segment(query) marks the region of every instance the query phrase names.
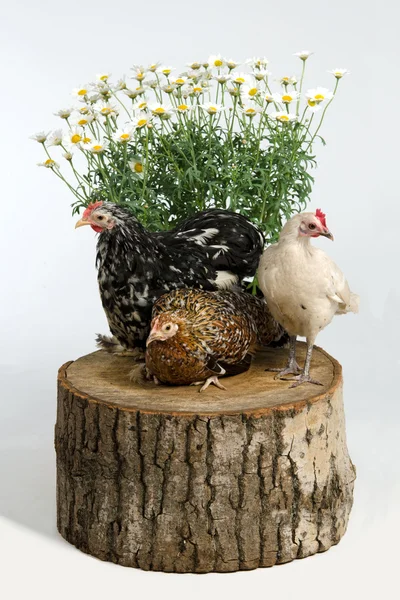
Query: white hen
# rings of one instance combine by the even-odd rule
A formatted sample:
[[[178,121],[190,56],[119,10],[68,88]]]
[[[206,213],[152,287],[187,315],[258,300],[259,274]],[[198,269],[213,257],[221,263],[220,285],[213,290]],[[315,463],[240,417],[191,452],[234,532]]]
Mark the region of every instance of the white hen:
[[[326,225],[325,215],[319,209],[314,213],[304,213],[296,215],[284,225],[278,242],[266,249],[261,259],[258,271],[258,282],[273,316],[290,334],[290,348],[288,366],[276,376],[280,378],[293,373],[295,382],[291,387],[295,387],[305,382],[322,385],[310,377],[310,368],[313,346],[318,333],[330,323],[334,315],[358,311],[359,296],[351,292],[345,277],[338,267],[323,251],[312,246],[309,239],[323,235],[333,241],[333,237]],[[307,353],[304,367],[302,371],[295,360],[296,336],[307,337]]]

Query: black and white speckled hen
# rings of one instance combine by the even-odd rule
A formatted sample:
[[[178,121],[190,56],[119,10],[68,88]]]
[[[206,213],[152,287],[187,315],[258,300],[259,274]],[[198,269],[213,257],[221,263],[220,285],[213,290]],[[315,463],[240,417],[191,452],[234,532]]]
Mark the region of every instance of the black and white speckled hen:
[[[119,348],[114,339],[99,335],[98,340],[100,346],[111,351],[127,351],[140,354],[144,349],[149,331],[152,307],[157,298],[173,289],[190,287],[208,290],[226,289],[238,283],[246,276],[254,276],[264,245],[264,235],[245,216],[230,211],[215,209],[203,211],[187,219],[172,231],[152,233],[146,230],[127,208],[108,202],[97,202],[87,207],[76,226],[90,225],[99,235],[97,246],[98,279],[101,298],[111,332],[118,342]]]
[[[238,374],[247,370],[257,346],[265,346],[287,340],[285,331],[272,316],[264,299],[257,298],[246,292],[229,290],[212,292],[190,289],[180,289],[171,292],[158,299],[153,308],[153,318],[151,324],[151,331],[147,341],[146,363],[147,373],[157,381],[177,385],[204,384],[199,391],[205,390],[211,383],[222,389],[226,388],[218,381],[218,376]]]

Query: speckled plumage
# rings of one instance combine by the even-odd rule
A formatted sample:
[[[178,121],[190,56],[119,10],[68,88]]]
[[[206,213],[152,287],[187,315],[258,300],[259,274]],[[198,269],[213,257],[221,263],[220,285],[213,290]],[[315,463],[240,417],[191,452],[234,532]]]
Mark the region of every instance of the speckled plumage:
[[[179,326],[176,334],[164,341],[155,340],[148,345],[146,356],[146,365],[149,372],[161,382],[179,385],[185,385],[206,379],[214,375],[235,374],[248,370],[257,345],[266,346],[287,336],[284,330],[272,317],[264,300],[242,291],[222,291],[210,292],[188,289],[174,291],[161,297],[154,305],[153,312],[152,326],[161,320],[165,323],[173,322]]]
[[[100,233],[97,246],[98,281],[102,302],[111,331],[121,346],[127,349],[144,348],[149,329],[153,304],[161,295],[178,288],[189,287],[211,290],[230,286],[241,281],[246,276],[254,275],[264,246],[264,238],[261,232],[243,216],[229,211],[217,210],[204,211],[186,220],[172,231],[152,233],[146,230],[126,208],[110,203],[103,203],[99,210],[107,212],[115,222],[115,226]]]

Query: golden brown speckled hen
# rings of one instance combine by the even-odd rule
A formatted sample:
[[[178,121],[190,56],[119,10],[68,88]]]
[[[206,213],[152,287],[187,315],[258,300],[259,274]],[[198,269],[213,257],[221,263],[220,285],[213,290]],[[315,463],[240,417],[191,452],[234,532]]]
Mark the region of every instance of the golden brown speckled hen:
[[[238,374],[245,371],[250,367],[252,355],[255,353],[257,345],[267,345],[278,342],[286,337],[285,331],[275,320],[270,313],[265,300],[240,291],[225,291],[209,292],[192,289],[178,289],[158,299],[153,308],[151,331],[147,340],[146,363],[148,373],[155,381],[176,385],[203,384],[200,391],[204,390],[212,383],[221,389],[225,389],[219,381],[217,376]]]

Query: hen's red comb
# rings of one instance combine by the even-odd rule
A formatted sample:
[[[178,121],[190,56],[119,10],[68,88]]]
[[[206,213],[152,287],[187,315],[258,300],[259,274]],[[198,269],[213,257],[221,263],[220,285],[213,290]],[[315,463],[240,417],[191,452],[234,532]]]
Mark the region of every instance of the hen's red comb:
[[[87,219],[91,214],[92,212],[101,206],[102,206],[103,202],[101,201],[99,201],[88,205],[83,214],[83,219]]]
[[[315,215],[320,221],[324,228],[325,227],[326,229],[326,215],[320,210],[322,209],[317,209]]]

